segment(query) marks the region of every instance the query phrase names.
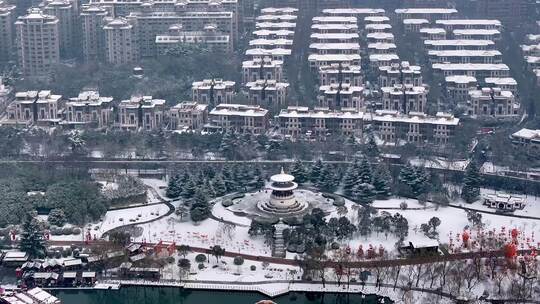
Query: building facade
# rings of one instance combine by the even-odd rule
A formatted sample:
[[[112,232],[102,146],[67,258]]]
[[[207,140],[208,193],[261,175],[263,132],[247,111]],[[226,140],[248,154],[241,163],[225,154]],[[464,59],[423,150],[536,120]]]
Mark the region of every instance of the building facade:
[[[231,81],[225,81],[221,79],[206,79],[202,81],[193,82],[192,87],[192,95],[193,101],[198,103],[207,104],[211,108],[218,104],[228,104],[232,103],[235,93],[235,82]]]
[[[19,64],[24,75],[30,77],[48,77],[52,71],[53,67],[60,62],[59,33],[59,20],[54,16],[44,14],[40,9],[30,9],[27,15],[18,17],[15,23],[16,31],[16,42]]]
[[[14,54],[15,50],[14,48],[15,32],[14,26],[15,18],[15,12],[16,6],[8,3],[4,1],[0,1],[0,61],[7,61],[14,58]]]
[[[169,114],[169,128],[172,130],[201,130],[208,121],[208,105],[195,102],[183,102],[176,105],[170,109]]]
[[[154,130],[162,128],[163,126],[166,111],[165,110],[165,100],[158,99],[154,99],[150,96],[134,96],[130,99],[121,101],[118,107],[119,111],[119,120],[118,125],[121,129],[130,130]]]
[[[83,6],[80,16],[82,31],[82,37],[83,57],[86,62],[97,62],[105,59],[105,51],[106,47],[105,38],[105,33],[103,28],[105,25],[105,20],[108,15],[108,11],[103,7],[95,5],[91,5],[87,6]]]
[[[14,101],[8,106],[6,111],[7,113],[6,121],[3,123],[24,125],[26,126],[35,124],[42,125],[52,125],[60,122],[60,110],[62,107],[62,95],[55,95],[50,91],[44,90],[42,91],[38,91],[16,92]]]
[[[62,124],[72,127],[85,126],[89,127],[102,128],[109,126],[113,123],[113,98],[100,96],[98,91],[93,90],[82,91],[77,97],[68,99],[65,105],[65,116]]]
[[[209,116],[209,125],[207,128],[217,129],[229,131],[229,130],[241,133],[264,134],[268,127],[269,111],[259,106],[253,106],[234,104],[220,104],[210,111]]]
[[[105,33],[106,59],[109,63],[117,65],[132,63],[137,61],[139,57],[138,41],[138,37],[136,29],[134,25],[124,18],[116,18],[111,20],[109,19],[103,28]]]

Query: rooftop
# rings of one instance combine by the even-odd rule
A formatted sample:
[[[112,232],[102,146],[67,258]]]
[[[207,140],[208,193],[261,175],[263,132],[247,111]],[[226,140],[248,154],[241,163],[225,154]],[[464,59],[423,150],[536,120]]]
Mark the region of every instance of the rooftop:
[[[237,104],[220,104],[215,107],[210,113],[210,115],[214,115],[237,116],[250,116],[263,117],[268,114],[268,110],[264,109],[259,106],[253,106]]]
[[[445,8],[405,8],[401,9],[396,9],[395,12],[397,14],[453,14],[459,12],[455,9]]]

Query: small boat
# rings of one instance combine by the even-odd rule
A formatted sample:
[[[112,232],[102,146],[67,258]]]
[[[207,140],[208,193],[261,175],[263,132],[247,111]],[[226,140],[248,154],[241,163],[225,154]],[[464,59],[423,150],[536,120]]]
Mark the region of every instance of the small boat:
[[[276,303],[270,300],[262,300],[260,301],[254,304],[276,304]]]

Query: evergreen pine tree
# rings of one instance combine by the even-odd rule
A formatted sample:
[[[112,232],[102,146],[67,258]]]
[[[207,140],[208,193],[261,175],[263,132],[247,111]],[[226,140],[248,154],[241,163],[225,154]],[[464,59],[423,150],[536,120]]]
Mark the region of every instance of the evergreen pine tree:
[[[299,183],[300,184],[305,183],[308,179],[306,169],[304,165],[301,161],[297,159],[293,164],[292,168],[291,169],[291,175],[295,176],[295,181]]]
[[[357,183],[360,164],[357,158],[354,162],[349,165],[347,171],[343,180],[343,185],[344,193],[349,196],[352,195],[352,190]]]
[[[235,136],[236,135],[231,132],[227,132],[223,135],[219,149],[223,156],[228,159],[232,159],[234,155],[235,147],[235,143],[236,139]]]
[[[178,186],[179,180],[179,176],[175,175],[176,176],[172,176],[169,178],[168,185],[166,191],[166,196],[170,198],[176,198],[180,195],[181,191],[181,190]]]
[[[193,197],[193,202],[190,209],[190,216],[193,221],[198,222],[208,218],[211,213],[211,209],[208,200],[207,195],[204,191],[204,189],[197,189]]]
[[[391,191],[390,186],[392,178],[386,167],[380,165],[373,175],[373,181],[374,191],[377,198],[381,199],[385,199],[391,195]]]
[[[338,182],[338,180],[335,175],[333,168],[329,165],[325,164],[320,172],[320,177],[315,185],[320,189],[327,192],[333,192],[337,186]]]
[[[217,174],[212,181],[212,185],[214,189],[215,193],[217,197],[225,195],[227,192],[227,188],[221,174]]]
[[[311,169],[310,176],[310,180],[313,184],[317,184],[319,181],[320,176],[321,178],[321,172],[323,168],[323,164],[321,159],[318,159],[313,165]]]
[[[44,234],[43,227],[39,223],[34,217],[32,213],[27,213],[23,223],[22,229],[22,233],[19,245],[21,250],[29,254],[30,258],[42,258],[45,254],[46,242],[44,238]]]
[[[187,199],[189,199],[193,197],[197,188],[197,186],[193,180],[192,176],[191,178],[190,176],[185,183],[183,185],[182,189],[181,196]]]
[[[375,196],[374,187],[374,186],[368,183],[358,183],[353,189],[353,195],[357,202],[363,204],[367,204],[372,203]]]
[[[370,184],[372,183],[373,177],[371,166],[367,159],[368,158],[363,157],[360,162],[360,166],[358,170],[358,182],[361,183],[366,183]]]
[[[468,165],[463,181],[461,197],[468,203],[472,203],[477,199],[480,194],[480,190],[481,178],[478,168],[474,162],[472,162]]]
[[[226,187],[228,193],[233,192],[237,190],[237,185],[233,171],[230,165],[227,164],[223,167],[222,172],[223,180],[224,180]]]
[[[368,136],[368,142],[366,146],[366,154],[370,157],[375,157],[379,156],[380,152],[376,143],[375,138],[372,132],[370,132]]]

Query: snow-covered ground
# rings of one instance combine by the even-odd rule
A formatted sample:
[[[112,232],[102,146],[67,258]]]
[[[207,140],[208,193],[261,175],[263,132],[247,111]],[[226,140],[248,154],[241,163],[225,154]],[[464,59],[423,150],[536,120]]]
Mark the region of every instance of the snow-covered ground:
[[[422,166],[428,168],[442,169],[446,169],[460,171],[464,171],[467,167],[471,160],[462,160],[450,161],[444,158],[422,159],[417,157],[413,158],[409,161],[411,165],[418,166]]]
[[[101,237],[102,234],[113,229],[121,226],[154,220],[165,214],[169,211],[169,207],[165,204],[154,204],[156,205],[142,206],[138,207],[107,211],[102,221],[92,226],[92,234],[96,234],[97,237]]]

